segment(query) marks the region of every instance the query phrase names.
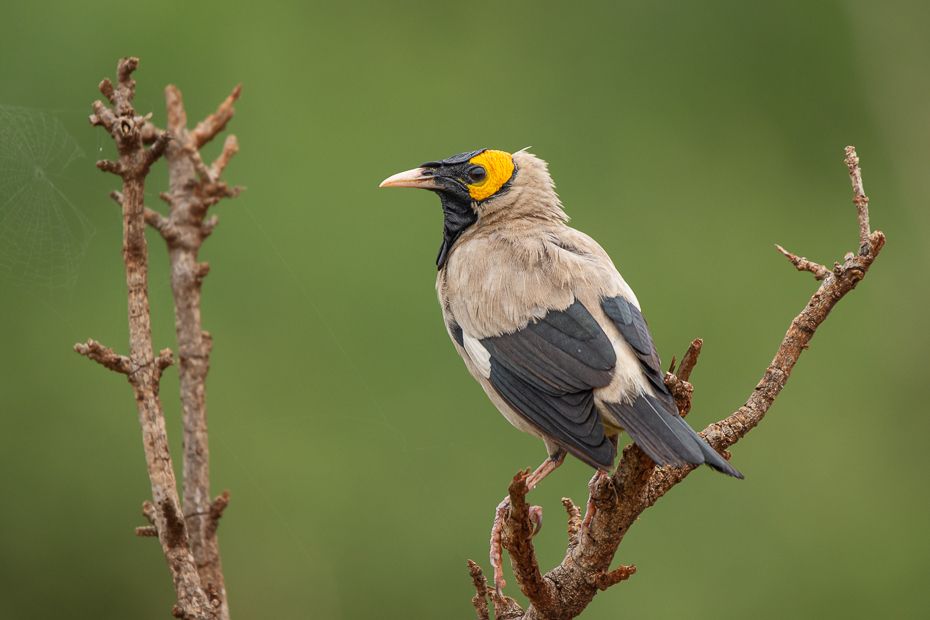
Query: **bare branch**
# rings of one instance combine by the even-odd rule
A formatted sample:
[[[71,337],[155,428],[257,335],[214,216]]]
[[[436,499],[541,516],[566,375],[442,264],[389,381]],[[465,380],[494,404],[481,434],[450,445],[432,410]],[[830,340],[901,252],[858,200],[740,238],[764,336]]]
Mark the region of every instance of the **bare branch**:
[[[468,564],[473,584],[476,589],[476,596],[472,598],[472,603],[476,610],[477,614],[477,620],[490,620],[488,604],[488,594],[487,581],[480,567],[472,560],[468,560]]]
[[[155,525],[157,516],[156,511],[154,505],[149,501],[147,500],[143,502],[143,516],[145,516],[150,524]]]
[[[159,139],[161,135],[167,133],[163,130],[158,128],[147,119],[152,115],[150,114],[145,117],[145,119],[140,131],[143,144],[147,145],[151,145]]]
[[[595,582],[598,589],[603,591],[621,581],[626,580],[632,575],[636,573],[636,568],[634,564],[630,566],[621,566],[614,570],[609,572],[602,572],[597,574],[595,578]]]
[[[201,580],[216,605],[217,619],[228,620],[229,614],[216,533],[218,521],[228,502],[228,491],[210,502],[208,445],[205,388],[212,343],[210,336],[201,326],[201,285],[211,266],[207,262],[198,262],[198,253],[204,239],[211,233],[217,222],[216,216],[206,217],[208,208],[223,198],[237,195],[242,188],[230,188],[219,177],[239,147],[234,137],[227,138],[223,151],[210,168],[204,164],[199,148],[224,129],[234,112],[232,105],[242,91],[238,86],[216,112],[190,132],[187,128],[187,117],[181,93],[174,85],[164,89],[169,118],[167,128],[173,140],[167,145],[166,156],[170,178],[170,191],[160,196],[169,204],[169,217],[162,220],[152,219],[159,229],[168,243],[171,263],[171,284],[175,308],[184,437],[184,464],[183,497],[189,525],[190,543]]]
[[[145,165],[149,166],[165,153],[170,138],[168,132],[162,132],[157,135],[155,141],[149,149],[145,151]]]
[[[215,182],[215,180],[211,175],[211,173],[202,160],[199,150],[189,143],[183,147],[184,152],[189,158],[202,183],[205,184],[211,184]]]
[[[106,347],[91,339],[89,339],[86,344],[76,343],[73,348],[76,352],[96,362],[113,371],[123,374],[129,375],[133,372],[132,363],[130,358],[116,354],[113,349]]]
[[[127,102],[131,102],[134,96],[134,90],[136,83],[130,76],[138,67],[138,59],[133,57],[124,57],[119,63],[117,73],[119,87]]]
[[[570,498],[562,498],[562,503],[568,514],[569,518],[567,531],[569,535],[569,548],[576,547],[580,539],[578,538],[582,525],[582,519],[580,509],[574,504]]]
[[[116,93],[112,83],[109,78],[104,78],[99,85],[99,89],[102,94],[107,98],[111,105],[116,103],[115,102]]]
[[[683,357],[677,373],[675,373],[680,380],[685,382],[689,381],[691,374],[701,352],[703,344],[703,339],[697,338],[691,343],[687,352]]]
[[[211,528],[215,531],[219,521],[223,514],[223,513],[228,506],[230,498],[230,492],[226,489],[222,494],[216,497],[211,505],[210,512],[210,518],[213,524]]]
[[[779,245],[775,243],[775,247],[800,271],[807,271],[813,273],[817,281],[822,280],[830,274],[830,270],[823,266],[812,262],[805,258],[800,258],[796,255],[787,251]]]
[[[168,123],[168,131],[174,135],[177,140],[184,144],[188,142],[187,127],[187,119],[186,112],[183,105],[183,98],[181,92],[173,85],[168,85],[165,89]]]
[[[93,103],[92,107],[95,113],[88,118],[92,126],[102,126],[112,133],[114,127],[117,122],[116,115],[99,100]]]
[[[526,480],[530,473],[527,469],[516,474],[509,488],[510,508],[503,521],[502,544],[510,553],[512,568],[518,584],[523,592],[537,608],[544,610],[552,605],[556,595],[542,578],[531,539],[536,533],[536,529],[532,526],[530,507],[525,500],[527,489]]]
[[[204,239],[210,235],[215,227],[218,223],[218,216],[215,214],[209,218],[204,221],[201,226],[201,235]]]
[[[149,526],[140,526],[135,528],[135,532],[136,536],[143,537],[158,537],[158,532],[157,527],[151,525]]]
[[[219,179],[232,157],[238,152],[239,148],[237,139],[235,135],[229,135],[225,141],[223,149],[221,153],[213,163],[210,169],[210,174],[213,179]]]
[[[119,176],[123,176],[123,168],[120,163],[107,160],[103,160],[96,162],[96,167],[102,171],[111,173]]]
[[[488,590],[490,598],[494,607],[495,620],[515,620],[520,618],[524,618],[524,612],[515,599],[498,593],[496,589],[492,588]]]
[[[242,88],[241,84],[235,87],[232,92],[227,98],[219,107],[216,113],[212,114],[199,124],[191,133],[191,143],[194,148],[198,149],[211,140],[220,132],[224,130],[226,125],[233,116],[235,112],[233,105],[236,100],[240,97]]]
[[[174,364],[173,353],[171,349],[166,348],[161,351],[159,356],[155,360],[155,364],[157,371],[157,378],[160,378],[164,369]]]
[[[845,162],[848,168],[854,192],[854,197],[853,201],[857,208],[858,217],[860,226],[860,248],[859,252],[862,256],[867,253],[871,235],[869,220],[868,205],[868,198],[864,192],[858,157],[853,146],[847,146],[845,150],[846,156]]]
[[[151,149],[144,149],[142,134],[147,119],[136,116],[131,106],[135,83],[130,76],[139,63],[136,58],[124,58],[118,65],[118,85],[115,90],[109,81],[101,82],[101,90],[114,105],[112,113],[100,102],[95,102],[92,124],[105,126],[116,142],[120,162],[98,162],[98,168],[121,175],[123,183],[122,191],[110,194],[122,207],[123,225],[123,251],[128,289],[128,306],[130,341],[130,358],[125,358],[89,339],[86,345],[76,344],[75,350],[113,370],[127,374],[134,389],[154,503],[146,502],[142,509],[157,533],[171,573],[179,603],[176,607],[185,617],[207,620],[215,619],[215,611],[201,585],[193,555],[187,542],[188,536],[185,521],[178,509],[179,501],[159,394],[159,380],[163,369],[173,363],[172,352],[166,348],[156,357],[153,352],[147,283],[148,259],[145,238],[145,208],[143,204],[145,178],[151,165],[168,146],[167,134],[158,135]]]
[[[146,207],[144,210],[144,219],[146,224],[158,231],[170,246],[176,243],[180,237],[180,233],[175,226],[171,223],[169,219],[165,217],[160,213]]]

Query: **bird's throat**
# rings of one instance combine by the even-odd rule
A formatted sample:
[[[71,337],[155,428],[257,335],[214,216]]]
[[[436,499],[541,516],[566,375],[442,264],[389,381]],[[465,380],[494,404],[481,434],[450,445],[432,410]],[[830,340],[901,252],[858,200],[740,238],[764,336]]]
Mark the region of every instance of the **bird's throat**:
[[[455,242],[463,232],[477,221],[477,215],[469,202],[458,200],[445,192],[438,192],[441,200],[444,214],[443,240],[437,258],[437,268],[441,270],[445,264]]]

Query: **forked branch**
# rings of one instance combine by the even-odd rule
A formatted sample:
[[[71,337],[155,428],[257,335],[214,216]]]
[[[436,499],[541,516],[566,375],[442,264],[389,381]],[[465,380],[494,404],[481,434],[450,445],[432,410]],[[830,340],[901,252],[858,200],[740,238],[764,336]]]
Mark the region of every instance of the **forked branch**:
[[[115,140],[119,157],[118,162],[98,162],[98,168],[122,176],[122,191],[110,195],[121,205],[123,220],[123,252],[128,288],[128,308],[130,341],[129,356],[122,356],[92,340],[74,345],[76,351],[112,370],[125,374],[134,389],[153,499],[144,503],[143,511],[151,525],[136,529],[139,536],[158,536],[172,576],[178,601],[174,608],[175,616],[200,620],[214,620],[219,604],[202,585],[197,563],[188,543],[190,537],[178,496],[159,393],[159,383],[163,369],[174,363],[172,352],[167,348],[155,357],[152,340],[147,281],[148,256],[145,237],[146,211],[143,202],[145,180],[150,167],[173,143],[168,133],[150,127],[146,117],[137,116],[132,106],[135,83],[131,76],[138,65],[136,58],[123,58],[118,65],[118,83],[116,87],[107,78],[100,83],[101,92],[113,106],[112,110],[100,101],[94,103],[90,124],[104,127]]]
[[[568,498],[562,500],[569,514],[569,547],[561,564],[540,578],[536,559],[529,541],[533,531],[526,527],[527,518],[523,512],[513,509],[505,516],[504,531],[511,535],[504,539],[518,584],[531,603],[524,613],[511,598],[494,597],[493,589],[489,594],[498,617],[558,620],[574,619],[587,607],[597,592],[628,578],[635,572],[635,567],[609,568],[621,541],[640,514],[686,477],[694,468],[657,467],[634,443],[623,449],[622,458],[612,476],[592,479],[592,491],[589,501],[589,519],[579,525],[580,512]],[[858,253],[847,253],[842,264],[837,262],[832,270],[778,248],[799,270],[812,272],[821,284],[803,310],[792,322],[773,360],[744,406],[728,417],[707,427],[701,434],[716,451],[729,458],[727,450],[760,422],[786,383],[795,364],[818,328],[836,304],[861,281],[885,244],[884,234],[869,228],[868,198],[864,194],[858,158],[853,147],[846,147],[846,162],[853,187],[860,231]],[[683,416],[690,410],[692,387],[688,382],[703,341],[695,340],[678,368],[678,375],[667,373],[666,381]],[[480,575],[480,569],[470,561],[471,576]],[[516,506],[514,491],[521,491],[511,484],[511,504]],[[479,620],[488,617],[476,602]],[[479,600],[483,591],[476,582]],[[497,600],[501,601],[501,610],[497,610]]]

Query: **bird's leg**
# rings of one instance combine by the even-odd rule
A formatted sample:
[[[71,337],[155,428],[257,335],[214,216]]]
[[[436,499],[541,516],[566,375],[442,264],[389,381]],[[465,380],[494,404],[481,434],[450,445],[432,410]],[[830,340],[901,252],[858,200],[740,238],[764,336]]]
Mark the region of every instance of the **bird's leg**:
[[[497,507],[491,533],[490,548],[490,562],[493,567],[494,581],[498,596],[502,595],[501,590],[506,583],[503,577],[502,562],[502,534],[504,521],[510,509],[510,499],[509,494]],[[531,474],[525,480],[527,492],[531,490],[543,479],[563,463],[567,453],[560,449],[548,458]],[[540,532],[542,524],[542,508],[538,506],[530,506],[528,510],[530,521],[536,526],[531,537],[533,537]]]
[[[588,486],[590,491],[585,514],[582,524],[582,532],[586,531],[590,524],[591,520],[596,512],[596,508],[594,501],[597,488],[601,481],[610,477],[610,473],[599,469],[590,481]]]
[[[562,465],[567,453],[560,449],[557,453],[552,455],[548,458],[526,479],[527,491],[531,490],[549,474],[557,468]]]

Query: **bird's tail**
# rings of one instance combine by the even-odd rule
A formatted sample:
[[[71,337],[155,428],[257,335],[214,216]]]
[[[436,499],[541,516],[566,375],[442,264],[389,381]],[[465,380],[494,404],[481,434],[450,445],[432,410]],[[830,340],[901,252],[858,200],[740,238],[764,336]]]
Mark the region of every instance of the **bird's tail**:
[[[706,464],[715,470],[743,480],[743,475],[729,464],[726,460],[710,447],[678,414],[669,412],[661,401],[650,395],[644,394],[630,402],[600,402],[601,407],[611,414],[617,424],[623,428],[640,448],[657,464],[681,467],[681,466]]]

